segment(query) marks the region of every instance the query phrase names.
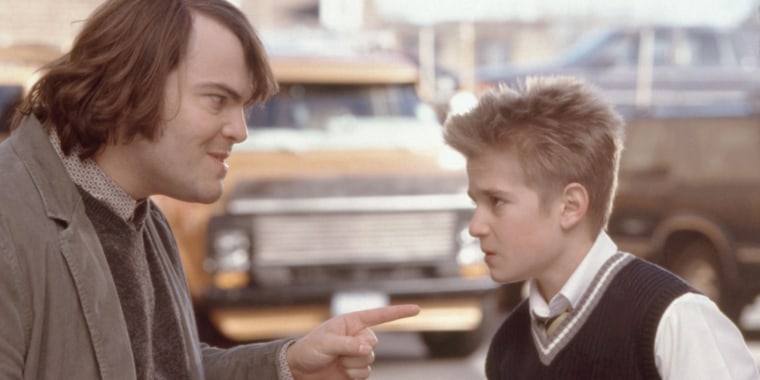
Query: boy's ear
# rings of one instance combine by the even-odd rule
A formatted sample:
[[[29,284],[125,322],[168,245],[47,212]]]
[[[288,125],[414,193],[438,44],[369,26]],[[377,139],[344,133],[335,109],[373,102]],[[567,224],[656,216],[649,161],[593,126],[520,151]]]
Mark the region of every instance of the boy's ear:
[[[562,201],[561,227],[566,230],[571,229],[584,219],[589,205],[589,198],[588,193],[584,186],[576,182],[572,182],[564,187],[561,197]]]

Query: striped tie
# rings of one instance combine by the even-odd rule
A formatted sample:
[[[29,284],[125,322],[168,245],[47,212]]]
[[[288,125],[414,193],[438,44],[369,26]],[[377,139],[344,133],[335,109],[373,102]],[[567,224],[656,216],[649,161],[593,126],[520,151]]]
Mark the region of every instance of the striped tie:
[[[546,331],[547,335],[552,335],[556,330],[561,323],[569,314],[571,310],[567,310],[554,317],[551,317],[545,320],[544,325],[546,327]]]

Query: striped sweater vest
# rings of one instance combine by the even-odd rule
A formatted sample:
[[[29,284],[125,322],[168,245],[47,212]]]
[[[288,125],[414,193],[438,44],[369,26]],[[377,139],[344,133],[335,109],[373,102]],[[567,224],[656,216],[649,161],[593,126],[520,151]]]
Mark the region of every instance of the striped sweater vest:
[[[606,262],[597,274],[576,307],[551,335],[547,336],[544,329],[531,319],[527,300],[523,301],[506,319],[493,337],[486,360],[486,373],[489,380],[514,379],[581,379],[585,380],[604,379],[659,379],[654,359],[654,341],[660,318],[671,302],[684,293],[696,291],[678,277],[657,266],[626,253],[618,252]]]

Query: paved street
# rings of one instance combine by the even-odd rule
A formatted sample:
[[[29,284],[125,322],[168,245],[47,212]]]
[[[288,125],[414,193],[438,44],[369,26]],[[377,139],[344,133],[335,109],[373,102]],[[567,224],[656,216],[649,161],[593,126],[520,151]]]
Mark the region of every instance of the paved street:
[[[373,368],[371,379],[376,380],[414,380],[424,379],[451,380],[484,379],[484,363],[487,346],[483,345],[478,351],[469,357],[460,359],[427,359],[426,354],[426,348],[417,336],[409,334],[379,334],[380,344],[376,352],[377,360]]]

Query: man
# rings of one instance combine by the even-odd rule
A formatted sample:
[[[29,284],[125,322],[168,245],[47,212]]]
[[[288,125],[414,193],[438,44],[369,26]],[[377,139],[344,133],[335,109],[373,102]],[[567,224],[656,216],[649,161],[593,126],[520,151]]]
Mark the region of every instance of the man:
[[[225,351],[199,343],[191,304],[176,246],[166,219],[148,197],[157,193],[188,201],[211,202],[220,197],[226,169],[225,161],[233,145],[247,138],[243,112],[249,104],[262,101],[277,89],[260,42],[245,17],[225,0],[108,0],[87,20],[69,53],[49,65],[20,107],[16,130],[0,147],[0,205],[0,379],[204,379],[348,379],[367,378],[377,339],[368,327],[420,312],[416,305],[404,305],[353,313],[333,318],[300,339],[234,347]]]

